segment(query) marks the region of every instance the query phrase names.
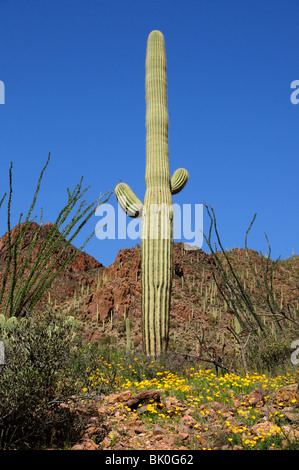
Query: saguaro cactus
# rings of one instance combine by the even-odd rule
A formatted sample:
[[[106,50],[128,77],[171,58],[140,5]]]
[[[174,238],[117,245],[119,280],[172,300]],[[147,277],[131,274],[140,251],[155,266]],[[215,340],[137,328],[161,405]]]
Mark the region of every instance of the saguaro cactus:
[[[169,319],[172,278],[173,222],[172,194],[178,193],[185,185],[188,179],[188,172],[181,168],[175,171],[170,179],[168,144],[168,123],[166,61],[164,35],[159,31],[152,31],[148,37],[146,59],[146,170],[145,174],[146,192],[143,204],[126,183],[119,183],[115,189],[115,195],[122,209],[131,217],[142,217],[142,312],[143,346],[144,352],[150,357],[157,357],[167,349],[169,330]]]

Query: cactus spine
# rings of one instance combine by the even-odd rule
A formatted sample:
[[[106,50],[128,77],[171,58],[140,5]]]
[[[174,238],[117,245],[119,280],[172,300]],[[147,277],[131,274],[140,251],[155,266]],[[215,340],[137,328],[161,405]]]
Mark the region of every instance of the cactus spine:
[[[166,74],[166,60],[164,36],[160,31],[152,31],[148,38],[146,56],[146,75],[145,79],[146,97],[146,169],[145,174],[146,192],[143,204],[127,184],[123,183],[118,184],[115,189],[115,195],[122,209],[131,217],[142,217],[142,308],[143,348],[145,353],[150,357],[157,357],[167,349],[169,334],[169,319],[172,278],[173,220],[172,195],[178,193],[185,185],[188,179],[188,172],[181,168],[175,171],[171,179],[169,168],[168,141],[167,79]]]

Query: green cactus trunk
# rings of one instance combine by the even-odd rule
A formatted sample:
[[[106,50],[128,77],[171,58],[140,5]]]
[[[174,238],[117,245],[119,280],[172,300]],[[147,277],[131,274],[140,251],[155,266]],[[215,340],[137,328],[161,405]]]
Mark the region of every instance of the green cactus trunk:
[[[160,32],[156,31],[151,33],[148,39],[146,62],[146,155],[146,171],[145,175],[146,189],[142,219],[142,313],[144,350],[149,356],[154,357],[158,356],[167,349],[169,322],[170,299],[172,283],[172,270],[173,216],[169,166],[168,143],[167,81],[166,76],[166,60],[164,40],[163,36]]]
[[[166,63],[165,46],[163,34],[158,31],[152,31],[148,38],[146,60],[146,170],[145,176],[146,190],[144,204],[138,199],[128,185],[121,183],[115,187],[115,194],[120,205],[130,217],[139,217],[142,213],[142,311],[143,345],[144,352],[150,357],[156,358],[168,349],[170,306],[172,280],[173,214],[172,201],[172,195],[180,191],[185,185],[188,179],[188,171],[179,168],[170,179],[168,147],[168,124]]]

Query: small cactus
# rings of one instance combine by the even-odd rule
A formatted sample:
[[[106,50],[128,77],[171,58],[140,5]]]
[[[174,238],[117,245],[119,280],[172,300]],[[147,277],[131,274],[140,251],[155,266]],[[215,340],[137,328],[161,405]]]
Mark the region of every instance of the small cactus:
[[[130,319],[127,317],[125,321],[126,329],[126,350],[127,354],[129,354],[131,350],[131,328]]]
[[[75,316],[68,316],[65,321],[65,324],[70,326],[71,327],[71,331],[75,331],[77,330],[79,325],[77,320],[73,317]]]
[[[14,330],[16,327],[18,323],[18,321],[16,317],[14,316],[9,317],[6,321],[6,328],[10,330]]]
[[[4,328],[5,326],[5,316],[2,314],[0,314],[0,328]]]

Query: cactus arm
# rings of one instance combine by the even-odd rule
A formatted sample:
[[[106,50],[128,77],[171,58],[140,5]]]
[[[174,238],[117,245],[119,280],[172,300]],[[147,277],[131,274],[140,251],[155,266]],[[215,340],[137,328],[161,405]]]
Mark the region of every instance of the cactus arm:
[[[129,186],[125,183],[119,183],[114,190],[116,198],[120,206],[125,213],[129,216],[133,218],[139,217],[142,211],[143,205],[139,198],[135,194]]]
[[[182,190],[186,184],[188,180],[189,176],[188,171],[182,168],[178,168],[174,173],[171,179],[171,192],[172,194],[176,194]]]

